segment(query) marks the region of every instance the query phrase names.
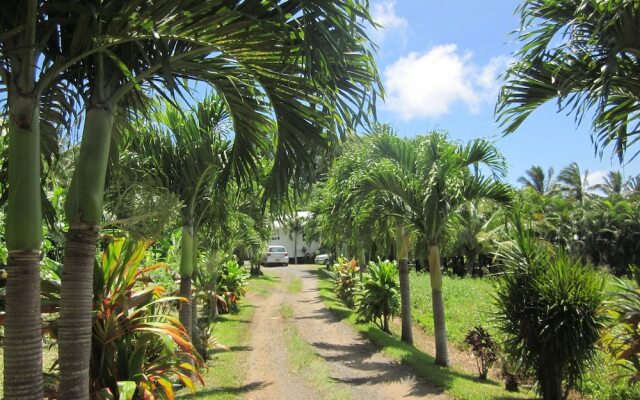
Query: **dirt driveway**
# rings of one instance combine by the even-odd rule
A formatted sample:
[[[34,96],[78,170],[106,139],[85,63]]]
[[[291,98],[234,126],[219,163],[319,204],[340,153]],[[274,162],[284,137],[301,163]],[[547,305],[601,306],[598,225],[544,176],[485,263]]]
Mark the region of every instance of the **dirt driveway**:
[[[287,267],[265,269],[266,274],[280,278],[280,282],[269,297],[254,302],[257,308],[252,325],[251,353],[248,359],[249,370],[246,383],[255,389],[244,396],[249,400],[294,399],[364,399],[368,400],[389,399],[448,399],[439,390],[415,375],[409,367],[387,358],[373,345],[354,331],[347,323],[337,320],[323,305],[317,286],[316,277],[310,272],[318,266],[302,265],[292,265]],[[324,374],[328,375],[326,381],[318,377]],[[312,353],[310,357],[304,358],[306,353]]]

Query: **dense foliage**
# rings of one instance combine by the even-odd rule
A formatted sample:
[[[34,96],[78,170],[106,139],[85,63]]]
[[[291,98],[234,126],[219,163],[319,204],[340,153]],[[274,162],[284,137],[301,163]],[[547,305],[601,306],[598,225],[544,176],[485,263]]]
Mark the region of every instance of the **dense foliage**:
[[[517,221],[513,233],[513,244],[502,253],[502,260],[506,266],[506,273],[500,280],[495,293],[496,310],[495,318],[500,330],[504,335],[504,350],[517,361],[521,369],[534,375],[538,383],[538,390],[545,400],[564,400],[567,391],[576,386],[596,354],[596,344],[605,325],[604,315],[601,311],[601,304],[604,299],[604,279],[591,268],[575,260],[562,251],[553,252],[548,244],[536,239],[533,233]]]
[[[355,294],[358,281],[358,265],[355,259],[350,260],[339,258],[337,263],[334,264],[331,270],[333,278],[334,289],[339,299],[340,299],[350,308],[354,307],[355,303]]]
[[[367,322],[375,322],[384,332],[390,332],[389,323],[390,319],[398,315],[400,310],[400,297],[398,277],[398,269],[395,262],[386,261],[370,262],[366,271],[363,275],[362,281],[358,286],[355,294],[356,312],[361,319]]]
[[[184,328],[173,314],[172,307],[175,302],[183,299],[167,296],[163,287],[149,283],[148,273],[155,269],[168,267],[162,264],[143,266],[141,262],[150,243],[133,241],[122,238],[112,238],[97,265],[94,282],[95,296],[91,366],[92,387],[97,398],[109,399],[118,393],[120,399],[136,399],[157,398],[160,391],[170,399],[173,395],[173,381],[178,380],[191,391],[195,391],[194,379],[199,377],[201,362]],[[121,391],[132,384],[134,388],[126,397]]]

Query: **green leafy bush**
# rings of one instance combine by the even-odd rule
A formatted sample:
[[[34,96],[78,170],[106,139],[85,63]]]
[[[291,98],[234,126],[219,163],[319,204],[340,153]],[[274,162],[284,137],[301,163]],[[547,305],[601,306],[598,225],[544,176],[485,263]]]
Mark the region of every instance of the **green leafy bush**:
[[[498,360],[498,348],[488,331],[481,326],[477,326],[468,332],[465,338],[465,343],[469,345],[472,352],[476,360],[480,380],[486,380],[489,368]]]
[[[244,267],[240,265],[234,260],[229,260],[223,264],[218,277],[217,289],[218,293],[225,301],[226,308],[221,309],[224,312],[230,312],[237,313],[239,300],[245,295],[248,287],[249,272]]]
[[[616,364],[619,368],[619,377],[628,379],[629,383],[634,384],[640,381],[640,270],[632,266],[634,281],[627,281],[615,278],[615,291],[612,297],[607,303],[607,311],[612,320],[608,333],[603,337],[602,342],[614,359]]]
[[[370,322],[375,322],[384,332],[389,332],[389,318],[399,315],[400,307],[400,298],[398,276],[398,270],[395,262],[386,261],[382,261],[378,263],[370,262],[367,270],[363,277],[363,281],[356,291],[356,310],[359,317],[365,321]]]
[[[356,290],[356,286],[358,282],[358,266],[355,259],[348,261],[342,258],[338,258],[338,262],[334,264],[330,272],[332,273],[334,289],[339,299],[341,299],[349,308],[353,308],[355,303],[354,296]]]
[[[91,360],[91,370],[92,390],[96,399],[137,399],[158,398],[158,392],[162,391],[167,398],[173,398],[173,381],[178,380],[191,391],[195,391],[193,377],[202,381],[198,369],[202,363],[190,341],[187,332],[172,311],[172,306],[181,298],[165,296],[165,288],[150,282],[149,272],[165,266],[160,264],[143,267],[140,264],[150,243],[143,241],[136,242],[122,238],[111,239],[96,267],[94,275],[94,305],[93,338]]]
[[[596,344],[600,337],[600,331],[604,327],[605,317],[601,310],[605,281],[594,270],[562,253],[555,254],[548,245],[534,238],[532,233],[517,222],[513,234],[514,245],[503,253],[502,259],[507,269],[505,275],[499,282],[495,296],[496,308],[496,321],[504,336],[504,350],[518,362],[522,371],[529,372],[537,379],[539,392],[544,399],[555,400],[563,399],[569,389],[574,388],[596,354]]]

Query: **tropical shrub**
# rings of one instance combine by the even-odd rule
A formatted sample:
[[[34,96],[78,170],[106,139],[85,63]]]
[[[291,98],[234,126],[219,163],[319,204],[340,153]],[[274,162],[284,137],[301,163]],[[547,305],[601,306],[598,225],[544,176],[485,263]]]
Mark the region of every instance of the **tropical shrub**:
[[[395,262],[386,261],[382,261],[378,263],[370,262],[366,273],[364,274],[362,283],[358,287],[356,294],[356,310],[359,317],[366,322],[375,322],[384,332],[389,332],[389,318],[399,315],[400,307],[400,298],[398,276],[398,270]]]
[[[224,306],[222,311],[236,313],[238,312],[238,303],[242,297],[246,294],[248,286],[249,272],[235,260],[229,260],[223,264],[218,275],[217,290],[218,295],[224,299]]]
[[[358,279],[358,271],[359,271],[357,263],[355,259],[348,261],[346,259],[339,257],[337,263],[335,263],[330,271],[333,277],[333,282],[334,290],[339,299],[341,299],[349,308],[353,308],[355,303],[354,296]]]
[[[620,367],[618,376],[627,378],[630,384],[634,384],[640,381],[640,269],[632,267],[634,281],[627,281],[620,279],[616,279],[615,287],[616,289],[612,297],[606,304],[607,311],[613,320],[609,330],[601,341],[614,358],[616,365]]]
[[[480,380],[486,380],[489,368],[498,360],[498,348],[496,344],[488,331],[481,326],[477,326],[468,332],[465,338],[465,343],[469,345],[472,352],[475,357]]]
[[[140,265],[150,242],[140,241],[136,242],[122,238],[113,238],[108,244],[95,268],[94,281],[94,305],[93,338],[91,360],[91,382],[95,398],[102,399],[116,398],[123,399],[155,399],[160,391],[168,398],[173,398],[173,382],[177,380],[192,391],[195,391],[194,378],[202,380],[198,371],[202,363],[189,340],[187,332],[172,312],[172,306],[182,298],[165,296],[165,288],[150,282],[149,273],[166,265],[158,264],[144,267]]]
[[[504,335],[504,350],[519,363],[522,372],[529,372],[536,378],[539,392],[544,399],[555,400],[564,399],[567,392],[576,385],[596,354],[596,344],[600,337],[600,332],[605,324],[605,317],[601,310],[605,280],[592,268],[584,265],[561,252],[555,254],[547,244],[535,239],[530,229],[526,229],[517,221],[513,234],[514,244],[501,255],[507,269],[505,274],[499,281],[495,295],[497,325]]]

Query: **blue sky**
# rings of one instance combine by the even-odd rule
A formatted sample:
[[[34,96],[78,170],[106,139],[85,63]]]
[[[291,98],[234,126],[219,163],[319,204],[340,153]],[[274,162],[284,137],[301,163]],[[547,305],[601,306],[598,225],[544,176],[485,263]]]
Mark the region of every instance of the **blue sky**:
[[[519,2],[510,0],[372,0],[371,7],[373,17],[385,27],[371,33],[371,37],[378,45],[377,64],[388,96],[384,104],[378,104],[378,120],[390,124],[403,136],[411,136],[434,129],[448,130],[453,138],[463,140],[479,137],[494,138],[510,165],[508,180],[513,183],[533,164],[555,168],[556,172],[573,161],[590,172],[589,184],[600,183],[607,170],[620,169],[629,177],[640,173],[640,160],[631,162],[623,167],[611,155],[611,149],[605,149],[602,159],[596,156],[590,138],[590,121],[585,119],[579,127],[572,116],[556,112],[555,104],[547,104],[530,116],[516,133],[503,138],[493,113],[499,86],[499,76],[511,61],[517,45],[511,32],[519,27],[519,17],[513,14]]]

